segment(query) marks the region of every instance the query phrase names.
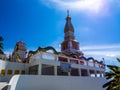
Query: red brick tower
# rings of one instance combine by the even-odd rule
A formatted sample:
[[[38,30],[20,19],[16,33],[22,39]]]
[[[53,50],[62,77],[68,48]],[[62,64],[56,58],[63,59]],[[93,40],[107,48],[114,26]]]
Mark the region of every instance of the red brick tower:
[[[84,54],[80,51],[79,46],[79,41],[78,43],[75,39],[74,33],[74,29],[73,26],[71,22],[71,17],[69,15],[69,11],[67,11],[66,23],[65,26],[64,31],[65,37],[64,35],[64,40],[61,44],[61,49],[62,53],[69,54],[75,54],[79,56],[83,55]]]

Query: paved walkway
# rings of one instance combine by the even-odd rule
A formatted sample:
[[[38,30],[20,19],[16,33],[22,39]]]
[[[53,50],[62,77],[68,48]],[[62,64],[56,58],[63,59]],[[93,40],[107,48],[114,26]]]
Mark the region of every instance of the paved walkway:
[[[0,90],[5,86],[9,84],[6,82],[0,82]]]

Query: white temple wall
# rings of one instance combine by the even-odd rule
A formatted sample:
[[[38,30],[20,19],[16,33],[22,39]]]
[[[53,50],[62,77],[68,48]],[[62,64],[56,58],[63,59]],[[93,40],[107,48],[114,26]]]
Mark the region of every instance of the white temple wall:
[[[89,77],[75,77],[71,76],[73,77],[67,76],[49,76],[33,75],[22,75],[24,76],[17,75],[19,76],[14,76],[11,80],[9,84],[11,88],[10,90],[106,90],[102,88],[102,86],[106,81],[106,79],[105,78]]]
[[[21,70],[25,70],[26,73],[28,73],[28,64],[20,63],[14,62],[10,62],[2,60],[0,60],[0,65],[1,63],[0,68],[0,81],[9,81],[10,79],[14,74],[15,70],[19,70],[19,73],[21,73]],[[8,70],[12,70],[12,74],[9,74],[8,76]],[[5,70],[5,75],[2,75],[2,70]]]

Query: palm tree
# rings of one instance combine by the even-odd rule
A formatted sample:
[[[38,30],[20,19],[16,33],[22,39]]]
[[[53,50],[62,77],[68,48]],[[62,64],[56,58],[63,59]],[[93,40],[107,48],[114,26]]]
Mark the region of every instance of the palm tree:
[[[108,82],[103,85],[103,88],[106,88],[106,90],[120,90],[120,67],[115,65],[107,65],[107,66],[110,70],[110,71],[105,73],[105,76],[108,81]],[[118,58],[117,59],[117,60],[120,64],[120,59]]]
[[[1,37],[3,36],[0,36],[0,49],[3,49],[3,45],[2,41],[5,40]]]

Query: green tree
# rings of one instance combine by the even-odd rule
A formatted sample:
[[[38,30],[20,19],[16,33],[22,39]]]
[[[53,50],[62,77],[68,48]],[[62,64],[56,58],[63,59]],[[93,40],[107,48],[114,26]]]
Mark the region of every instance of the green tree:
[[[2,41],[4,40],[2,36],[0,36],[0,49],[3,49],[3,45]]]
[[[103,88],[106,88],[106,90],[120,90],[120,67],[115,65],[107,65],[107,66],[110,70],[110,71],[105,73],[105,76],[108,81],[108,82],[103,85]],[[117,60],[120,64],[120,59],[118,58],[117,59]]]

